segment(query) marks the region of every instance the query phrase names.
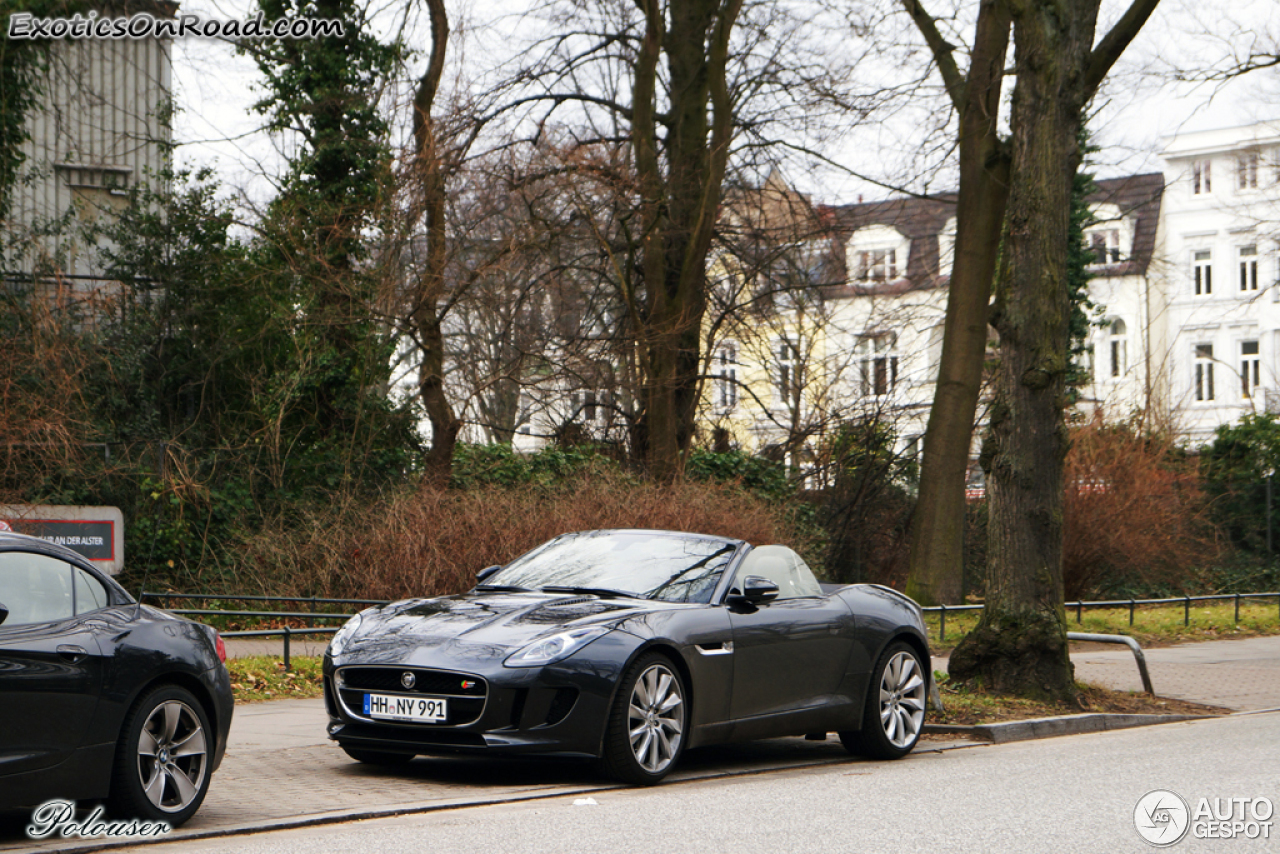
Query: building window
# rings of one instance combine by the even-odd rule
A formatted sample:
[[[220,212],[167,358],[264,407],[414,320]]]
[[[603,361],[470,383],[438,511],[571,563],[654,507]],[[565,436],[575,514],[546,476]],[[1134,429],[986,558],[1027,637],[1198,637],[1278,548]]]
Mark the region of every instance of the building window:
[[[1238,189],[1256,189],[1258,185],[1258,170],[1260,158],[1258,152],[1247,152],[1237,158],[1237,180]]]
[[[780,402],[787,404],[798,402],[802,380],[802,367],[798,345],[786,339],[782,339],[779,343],[777,349],[778,358],[777,391]]]
[[[1118,229],[1108,229],[1088,232],[1089,249],[1094,258],[1089,262],[1090,266],[1114,265],[1120,263],[1121,258],[1119,240],[1120,242],[1120,233]]]
[[[1258,291],[1258,265],[1256,244],[1238,247],[1239,261],[1239,277],[1240,291]]]
[[[1209,344],[1195,345],[1195,363],[1194,367],[1195,387],[1195,400],[1200,401],[1211,401],[1215,399],[1213,368],[1213,346]]]
[[[859,256],[859,279],[865,281],[886,281],[896,279],[898,274],[897,269],[896,250],[892,249],[860,251]]]
[[[1211,192],[1211,161],[1206,159],[1193,161],[1192,168],[1193,194],[1197,195],[1208,194]]]
[[[1117,379],[1127,373],[1127,328],[1125,322],[1118,318],[1112,322],[1109,341],[1110,363],[1110,376]]]
[[[893,333],[862,337],[857,346],[862,395],[867,396],[881,396],[891,393],[896,387],[899,368],[899,356],[894,352],[896,344],[896,337]]]
[[[1251,399],[1260,384],[1260,371],[1259,342],[1255,341],[1241,341],[1241,368],[1242,398]]]
[[[728,410],[732,409],[736,406],[738,390],[736,377],[737,349],[734,344],[725,344],[718,348],[716,355],[716,386],[715,397],[716,403],[721,409]]]
[[[1193,275],[1195,295],[1210,295],[1212,291],[1212,259],[1210,250],[1198,250],[1193,253]]]

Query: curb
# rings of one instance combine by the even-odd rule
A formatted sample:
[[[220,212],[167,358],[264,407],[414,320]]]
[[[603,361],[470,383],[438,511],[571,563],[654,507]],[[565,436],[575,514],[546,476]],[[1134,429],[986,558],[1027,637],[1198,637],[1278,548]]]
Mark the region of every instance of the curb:
[[[1017,741],[1105,731],[1160,724],[1211,719],[1220,716],[1208,715],[1175,715],[1083,713],[1073,715],[971,726],[924,724],[923,733],[962,735],[996,744]]]

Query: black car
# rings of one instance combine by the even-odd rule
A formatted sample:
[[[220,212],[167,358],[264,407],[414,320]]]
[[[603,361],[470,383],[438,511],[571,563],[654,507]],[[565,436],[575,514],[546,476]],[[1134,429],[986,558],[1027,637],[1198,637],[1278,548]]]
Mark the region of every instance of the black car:
[[[121,586],[71,550],[32,537],[0,532],[0,809],[37,805],[48,800],[108,799],[108,816],[182,824],[198,809],[223,756],[234,705],[221,637],[212,629],[135,602]]]
[[[854,585],[826,591],[797,553],[783,546],[752,547],[744,541],[695,534],[642,530],[605,530],[562,535],[503,566],[479,572],[479,584],[467,594],[398,602],[359,613],[336,634],[323,661],[329,736],[358,761],[393,766],[420,754],[447,752],[539,753],[600,758],[611,777],[646,785],[663,779],[688,747],[780,736],[837,733],[850,752],[878,758],[902,758],[915,747],[923,725],[929,656],[921,610],[912,600],[884,586]]]

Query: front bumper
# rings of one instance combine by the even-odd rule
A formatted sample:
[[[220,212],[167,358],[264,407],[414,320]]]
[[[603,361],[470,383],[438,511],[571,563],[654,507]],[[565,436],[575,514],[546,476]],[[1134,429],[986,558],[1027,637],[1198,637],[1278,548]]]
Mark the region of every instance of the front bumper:
[[[502,665],[503,656],[463,658],[426,653],[407,656],[401,662],[349,654],[323,660],[324,694],[329,719],[328,736],[344,747],[383,752],[422,754],[451,753],[504,753],[599,757],[617,679],[641,640],[617,631],[601,637],[560,663],[535,668],[509,668]],[[375,689],[380,693],[401,696],[442,697],[450,702],[450,719],[443,723],[406,723],[368,719],[363,715],[362,694],[370,681],[347,676],[372,670],[413,671],[428,689],[415,692],[399,687]],[[484,685],[483,697],[457,689],[447,692],[431,684],[430,675],[442,673],[452,676],[458,682],[474,680]],[[343,685],[337,678],[343,671]]]

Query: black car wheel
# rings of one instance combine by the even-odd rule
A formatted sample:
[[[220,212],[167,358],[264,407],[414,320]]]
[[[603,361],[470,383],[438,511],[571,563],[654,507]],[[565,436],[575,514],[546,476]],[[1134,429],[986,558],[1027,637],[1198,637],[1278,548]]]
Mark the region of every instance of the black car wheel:
[[[386,767],[393,767],[405,765],[415,758],[413,754],[374,751],[352,748],[342,746],[343,751],[351,758],[359,762],[372,765]]]
[[[852,754],[878,759],[900,759],[912,751],[919,739],[923,725],[928,674],[922,667],[919,655],[909,644],[899,642],[890,645],[880,656],[869,683],[861,731],[839,732],[840,740]]]
[[[604,746],[603,766],[607,774],[623,782],[640,785],[652,785],[663,779],[675,765],[684,747],[684,734],[688,718],[685,686],[677,670],[667,657],[658,652],[640,656],[629,668],[620,683],[611,713]]]
[[[135,704],[125,719],[117,749],[111,793],[112,814],[150,821],[165,821],[175,827],[183,823],[197,811],[209,788],[214,735],[202,706],[190,692],[175,685],[161,685],[145,693]]]

